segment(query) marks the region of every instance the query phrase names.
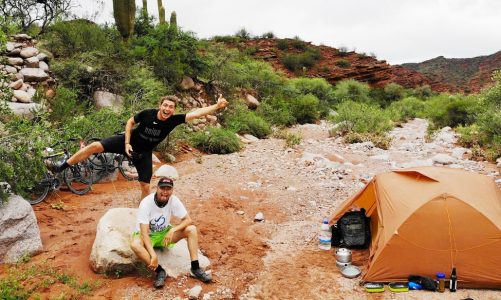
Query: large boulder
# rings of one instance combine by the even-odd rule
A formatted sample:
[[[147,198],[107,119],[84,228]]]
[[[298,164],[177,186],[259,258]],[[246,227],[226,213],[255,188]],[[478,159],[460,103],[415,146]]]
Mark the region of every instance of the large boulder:
[[[15,195],[11,195],[8,199],[7,203],[0,205],[0,262],[11,263],[17,262],[22,256],[36,254],[42,250],[42,243],[36,217],[30,204],[20,196]]]
[[[175,180],[179,179],[179,175],[175,167],[172,166],[167,164],[163,164],[165,165],[160,166],[154,174],[155,177],[168,177],[174,180]]]
[[[33,47],[28,47],[23,49],[22,49],[20,53],[20,56],[24,58],[27,58],[35,56],[39,54],[39,50],[37,48]]]
[[[182,82],[180,84],[181,89],[184,90],[189,90],[194,88],[195,87],[195,83],[194,83],[193,79],[187,76],[183,76]]]
[[[25,104],[27,103],[10,102],[6,102],[8,107],[12,110],[14,114],[25,117],[31,119],[34,117],[33,111],[39,110],[41,107],[41,105],[37,103],[31,103]]]
[[[256,109],[260,104],[260,103],[253,95],[247,94],[245,97],[246,105],[247,103],[248,108],[252,109]]]
[[[96,237],[93,245],[90,257],[90,266],[96,273],[115,274],[125,274],[136,271],[137,267],[142,264],[130,247],[130,241],[131,235],[135,228],[137,215],[137,209],[127,208],[114,208],[107,211],[103,217],[99,221],[96,233]],[[181,240],[171,249],[155,249],[158,255],[159,263],[166,269],[169,276],[176,277],[180,275],[187,275],[191,266],[189,254],[186,240]],[[210,265],[209,261],[200,251],[198,252],[200,266],[204,268]]]
[[[101,108],[108,107],[115,109],[115,108],[119,108],[123,106],[124,101],[123,97],[109,92],[103,91],[95,91],[93,97],[94,102],[97,108]]]
[[[49,76],[46,72],[41,69],[37,68],[24,68],[19,71],[24,77],[25,82],[39,82],[44,81],[49,78]]]

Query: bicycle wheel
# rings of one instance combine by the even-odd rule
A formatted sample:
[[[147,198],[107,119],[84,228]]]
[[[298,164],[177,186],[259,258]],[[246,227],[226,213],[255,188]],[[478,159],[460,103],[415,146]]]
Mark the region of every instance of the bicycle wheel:
[[[46,174],[48,173],[44,174],[41,180],[36,182],[33,187],[28,188],[24,190],[24,199],[28,201],[31,205],[34,205],[39,203],[43,201],[46,197],[51,187],[51,180],[48,174]]]
[[[64,180],[69,189],[74,193],[79,195],[83,195],[91,190],[92,182],[92,170],[90,169],[88,161],[84,161],[79,163],[64,170]]]
[[[123,155],[122,154],[118,161],[118,167],[120,171],[120,172],[123,176],[125,178],[128,180],[136,180],[138,179],[138,175],[137,170],[132,161],[127,156]]]
[[[98,153],[100,154],[95,154],[90,156],[87,160],[92,173],[92,177],[91,178],[92,184],[98,182],[104,177],[108,174],[108,161],[106,157],[103,153]]]

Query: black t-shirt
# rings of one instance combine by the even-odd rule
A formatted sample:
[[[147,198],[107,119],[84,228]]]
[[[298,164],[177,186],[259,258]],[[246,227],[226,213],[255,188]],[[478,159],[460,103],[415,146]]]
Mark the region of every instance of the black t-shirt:
[[[185,123],[186,115],[184,114],[179,114],[173,115],[164,121],[157,120],[158,109],[148,109],[140,112],[134,116],[134,121],[139,124],[137,127],[132,130],[131,139],[131,143],[134,150],[140,152],[151,151],[157,145],[178,125]]]

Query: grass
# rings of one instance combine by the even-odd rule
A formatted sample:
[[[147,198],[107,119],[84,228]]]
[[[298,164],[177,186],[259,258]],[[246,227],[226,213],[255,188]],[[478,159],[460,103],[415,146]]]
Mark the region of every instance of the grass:
[[[99,281],[92,282],[86,281],[80,282],[77,277],[71,274],[61,271],[49,266],[47,262],[39,264],[35,264],[28,266],[24,263],[20,263],[13,265],[7,269],[7,275],[0,279],[0,300],[44,299],[43,293],[54,285],[59,283],[67,287],[66,292],[62,292],[56,299],[81,299],[91,295],[92,291],[102,285]]]

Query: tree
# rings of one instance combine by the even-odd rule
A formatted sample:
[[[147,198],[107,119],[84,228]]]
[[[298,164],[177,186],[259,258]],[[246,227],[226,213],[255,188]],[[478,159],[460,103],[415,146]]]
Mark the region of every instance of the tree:
[[[146,19],[148,18],[148,13],[147,0],[142,0],[143,6],[142,8],[143,18]]]
[[[4,17],[3,20],[9,19],[16,23],[24,32],[31,26],[36,24],[40,26],[40,34],[44,33],[46,28],[54,21],[58,19],[67,17],[71,15],[71,10],[74,6],[72,4],[73,0],[21,0],[23,1],[15,0],[0,0],[0,11]]]
[[[135,12],[136,7],[134,0],[113,0],[113,6],[115,22],[120,33],[124,40],[127,41],[132,35],[134,30]]]

